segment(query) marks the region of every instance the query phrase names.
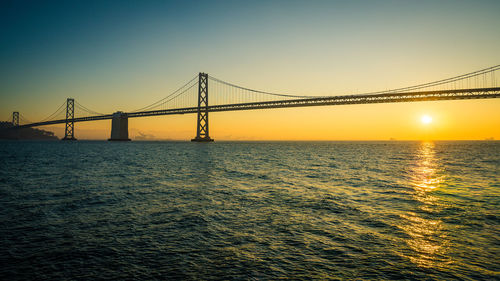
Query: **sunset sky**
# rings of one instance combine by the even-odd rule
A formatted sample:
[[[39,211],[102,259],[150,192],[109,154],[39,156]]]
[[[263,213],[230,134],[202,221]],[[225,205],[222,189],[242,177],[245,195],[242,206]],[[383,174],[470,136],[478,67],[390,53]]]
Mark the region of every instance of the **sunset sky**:
[[[69,97],[98,112],[130,111],[152,103],[166,96],[200,72],[252,89],[311,96],[353,94],[408,86],[442,79],[500,64],[500,1],[282,1],[1,1],[0,9],[0,120],[11,120],[13,111],[18,111],[29,120],[38,121],[52,113]],[[210,136],[216,140],[368,140],[471,139],[500,138],[500,99],[335,106],[210,113]],[[129,134],[133,140],[140,133],[159,139],[189,140],[195,135],[196,115],[180,115],[129,119]],[[108,139],[110,134],[111,120],[75,123],[75,137],[79,139]],[[53,131],[60,137],[64,134],[64,125],[41,127]],[[431,122],[421,122],[424,115],[431,117]]]

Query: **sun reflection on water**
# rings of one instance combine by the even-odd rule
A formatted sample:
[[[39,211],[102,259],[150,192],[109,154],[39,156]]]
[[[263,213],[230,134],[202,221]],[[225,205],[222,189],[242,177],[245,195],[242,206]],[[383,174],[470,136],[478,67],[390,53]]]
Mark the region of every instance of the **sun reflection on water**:
[[[436,188],[439,184],[443,182],[443,177],[439,177],[436,175],[437,169],[438,164],[435,157],[435,144],[432,142],[422,142],[417,155],[418,159],[415,166],[412,171],[412,185],[418,189],[422,191],[428,191]]]
[[[417,151],[417,157],[416,161],[410,170],[410,182],[415,191],[413,196],[419,203],[416,210],[407,212],[401,216],[404,222],[399,228],[403,230],[408,236],[405,241],[411,250],[411,254],[405,255],[410,261],[418,266],[427,267],[436,267],[441,266],[447,261],[443,258],[446,250],[448,240],[446,236],[443,232],[443,222],[433,214],[437,214],[442,206],[433,192],[444,180],[443,176],[438,175],[439,164],[435,156],[435,144],[432,142],[422,142]]]

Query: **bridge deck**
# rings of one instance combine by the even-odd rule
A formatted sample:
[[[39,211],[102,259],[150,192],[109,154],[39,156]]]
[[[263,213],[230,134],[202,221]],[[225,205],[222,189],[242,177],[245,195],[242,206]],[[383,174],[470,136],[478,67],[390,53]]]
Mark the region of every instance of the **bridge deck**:
[[[500,98],[500,86],[493,88],[460,89],[450,90],[430,91],[414,92],[356,95],[335,96],[295,99],[261,102],[215,105],[207,107],[210,112],[246,110],[297,107],[336,105],[359,104],[386,103],[427,101],[450,100],[477,99]],[[198,107],[188,107],[182,108],[136,112],[127,113],[129,118],[164,115],[185,114],[197,113]],[[73,122],[80,122],[101,120],[112,119],[113,114],[74,118]],[[65,123],[66,119],[55,120],[21,125],[15,128],[22,128]]]

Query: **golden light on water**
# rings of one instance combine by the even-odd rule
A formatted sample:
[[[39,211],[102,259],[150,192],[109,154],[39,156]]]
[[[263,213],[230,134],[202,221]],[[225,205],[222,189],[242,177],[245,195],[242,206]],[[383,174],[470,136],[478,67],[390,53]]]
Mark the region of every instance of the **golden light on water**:
[[[407,222],[399,227],[410,237],[404,240],[413,252],[408,255],[404,255],[413,263],[422,267],[436,267],[443,266],[443,262],[442,258],[447,246],[443,241],[446,241],[445,236],[442,232],[443,226],[443,222],[439,219],[431,218],[425,215],[425,213],[433,213],[438,211],[442,206],[439,201],[438,197],[434,196],[433,192],[444,181],[444,177],[438,174],[439,163],[435,156],[435,144],[432,142],[421,142],[417,151],[417,159],[410,171],[410,183],[415,190],[413,197],[419,202],[418,210],[401,215],[401,218]],[[439,237],[441,241],[439,243],[436,237]]]
[[[416,163],[411,176],[412,178],[412,185],[417,188],[424,191],[435,189],[439,184],[443,182],[443,177],[436,175],[437,169],[438,164],[435,158],[435,144],[432,142],[422,142],[418,152],[418,160]]]

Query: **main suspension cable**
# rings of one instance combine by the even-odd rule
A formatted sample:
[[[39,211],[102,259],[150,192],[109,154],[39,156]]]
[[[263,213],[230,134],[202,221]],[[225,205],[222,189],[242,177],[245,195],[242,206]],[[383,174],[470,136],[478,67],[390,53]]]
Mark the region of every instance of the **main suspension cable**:
[[[489,73],[493,73],[500,69],[500,65],[494,66],[472,72],[452,77],[444,79],[417,85],[412,86],[393,89],[381,91],[370,92],[358,94],[355,95],[372,95],[388,93],[401,92],[406,92],[408,91],[437,86],[449,83],[476,77],[480,75],[485,75]],[[269,95],[276,96],[298,98],[308,98],[327,97],[331,96],[305,96],[285,94],[281,94],[263,91],[246,88],[209,76],[210,80],[232,87],[247,91]]]
[[[150,109],[158,106],[165,103],[164,102],[162,102],[174,95],[181,90],[191,83],[194,80],[198,78],[198,75],[195,76],[195,77],[190,80],[185,84],[181,87],[176,90],[167,96],[158,101],[154,103],[139,109],[132,111],[133,112],[145,111],[146,109]]]
[[[20,120],[25,121],[22,123],[29,123],[27,124],[31,123],[35,123],[33,122],[27,118],[25,117],[20,113],[19,112],[19,116]]]
[[[103,115],[105,114],[101,113],[91,110],[84,106],[79,103],[75,100],[76,105],[81,109],[87,112],[88,113],[98,115]]]
[[[238,89],[252,92],[257,93],[268,95],[284,97],[301,98],[311,98],[316,96],[304,96],[296,95],[284,94],[280,94],[269,92],[251,89],[240,86],[227,82],[224,81],[211,76],[209,76],[209,78],[210,80],[218,82],[228,86],[238,88]]]
[[[60,110],[62,109],[65,104],[66,106],[66,102],[67,101],[63,102],[55,112],[38,122],[42,122],[50,120],[50,118],[54,117],[58,115]]]
[[[421,84],[413,86],[394,89],[382,91],[371,92],[359,94],[357,95],[370,95],[387,93],[398,92],[403,92],[425,88],[442,85],[443,84],[454,82],[470,78],[485,74],[491,73],[496,71],[500,69],[500,65],[496,65],[491,67],[472,72],[453,77],[440,80],[432,82]]]

